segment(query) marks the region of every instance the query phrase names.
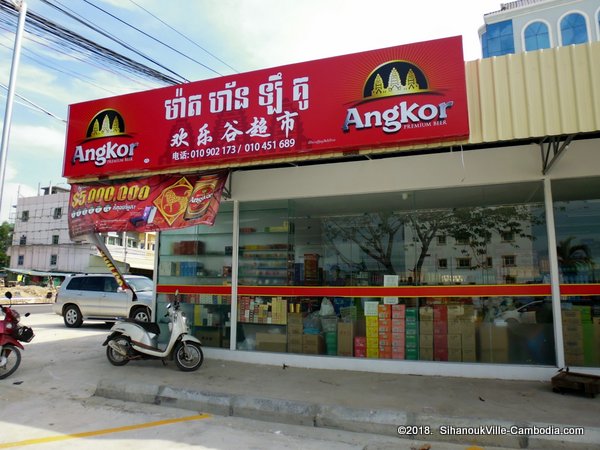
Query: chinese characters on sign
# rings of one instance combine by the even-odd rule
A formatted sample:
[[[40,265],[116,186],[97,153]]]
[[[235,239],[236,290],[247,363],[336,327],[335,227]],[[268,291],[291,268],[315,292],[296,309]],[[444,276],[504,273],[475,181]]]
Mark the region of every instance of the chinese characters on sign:
[[[223,77],[70,105],[63,175],[73,181],[106,176],[141,176],[149,172],[177,172],[179,168],[203,170],[287,158],[304,159],[324,153],[336,154],[363,149],[392,148],[419,143],[467,141],[469,134],[467,100],[461,36],[347,55]]]

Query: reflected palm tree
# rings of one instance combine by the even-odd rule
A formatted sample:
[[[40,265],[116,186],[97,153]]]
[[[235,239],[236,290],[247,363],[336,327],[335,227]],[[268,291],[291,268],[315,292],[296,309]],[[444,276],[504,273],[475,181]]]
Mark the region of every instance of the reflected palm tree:
[[[581,268],[591,268],[593,264],[593,261],[589,247],[584,244],[572,245],[572,242],[576,237],[570,237],[558,243],[557,250],[558,262],[564,278],[565,282],[575,282],[575,278],[578,274]]]

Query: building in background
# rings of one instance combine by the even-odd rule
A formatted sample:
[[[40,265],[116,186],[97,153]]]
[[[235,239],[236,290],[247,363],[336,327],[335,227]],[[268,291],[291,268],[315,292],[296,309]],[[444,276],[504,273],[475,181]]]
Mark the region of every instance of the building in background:
[[[59,276],[76,272],[104,272],[108,270],[94,245],[84,240],[72,241],[69,235],[68,210],[70,189],[57,186],[43,187],[40,196],[18,198],[14,220],[13,242],[8,251],[10,262],[7,272],[20,279],[27,275],[32,282],[41,282],[49,276]],[[154,260],[155,233],[131,233],[126,234],[109,233],[102,237],[113,257],[125,272],[146,275],[152,277]]]
[[[483,58],[585,43],[600,40],[600,3],[596,0],[519,0],[501,4],[500,11],[490,12],[484,16],[484,24],[479,30]]]

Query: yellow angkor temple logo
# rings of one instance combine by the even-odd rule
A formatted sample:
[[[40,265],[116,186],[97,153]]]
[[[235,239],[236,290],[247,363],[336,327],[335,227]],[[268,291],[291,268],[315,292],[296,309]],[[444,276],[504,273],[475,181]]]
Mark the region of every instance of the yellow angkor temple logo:
[[[125,123],[120,113],[113,109],[106,109],[97,113],[90,122],[87,129],[86,138],[91,139],[125,135]]]
[[[369,76],[365,82],[363,93],[364,100],[394,96],[405,95],[420,93],[429,91],[428,81],[423,71],[413,64],[405,61],[390,61],[376,68]]]

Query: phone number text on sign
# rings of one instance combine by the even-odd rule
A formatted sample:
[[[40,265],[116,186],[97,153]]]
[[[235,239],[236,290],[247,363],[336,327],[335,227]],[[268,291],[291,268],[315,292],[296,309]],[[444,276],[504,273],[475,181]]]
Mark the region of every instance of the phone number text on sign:
[[[71,204],[73,208],[81,207],[87,204],[100,203],[104,203],[130,201],[145,201],[150,195],[151,188],[147,185],[134,185],[109,186],[95,187],[81,190],[73,194]]]
[[[238,155],[262,153],[272,152],[278,149],[290,149],[294,147],[296,143],[295,139],[291,138],[289,139],[275,140],[271,140],[260,143],[258,142],[234,145],[217,146],[198,149],[186,150],[174,152],[172,155],[173,160],[201,159],[208,158],[216,158],[224,156],[226,157]]]

